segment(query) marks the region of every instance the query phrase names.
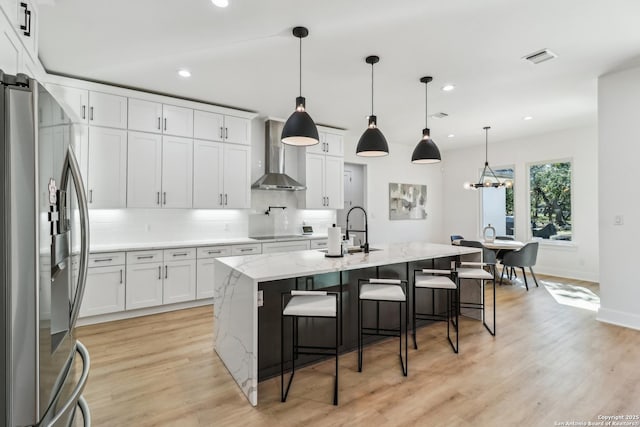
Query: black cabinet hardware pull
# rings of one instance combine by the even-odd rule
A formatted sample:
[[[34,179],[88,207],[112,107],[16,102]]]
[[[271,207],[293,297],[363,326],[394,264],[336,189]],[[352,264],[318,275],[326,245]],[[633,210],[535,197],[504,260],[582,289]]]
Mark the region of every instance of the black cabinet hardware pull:
[[[24,8],[24,25],[20,25],[20,29],[24,31],[23,32],[24,36],[30,37],[31,35],[31,11],[27,9],[29,8],[27,4],[23,2],[20,2],[20,7]]]
[[[97,263],[100,262],[109,262],[113,260],[112,258],[104,258],[100,259],[96,259],[93,261]]]

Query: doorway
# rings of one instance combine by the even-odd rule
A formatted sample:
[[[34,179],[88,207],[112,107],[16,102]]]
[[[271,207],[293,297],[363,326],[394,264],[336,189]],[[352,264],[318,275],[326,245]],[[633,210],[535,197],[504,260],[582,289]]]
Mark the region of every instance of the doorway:
[[[350,209],[356,206],[360,206],[366,209],[366,165],[349,163],[344,163],[344,200],[343,209],[337,210],[337,224],[344,230],[346,230],[346,216]],[[353,212],[349,219],[349,230],[364,230],[364,216],[360,210]],[[364,243],[364,233],[354,232],[356,244],[360,240]]]

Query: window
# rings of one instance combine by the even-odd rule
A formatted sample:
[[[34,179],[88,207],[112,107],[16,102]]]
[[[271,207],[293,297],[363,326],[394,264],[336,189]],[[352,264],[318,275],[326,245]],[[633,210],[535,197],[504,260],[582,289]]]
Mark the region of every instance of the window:
[[[529,179],[530,217],[532,234],[534,238],[571,241],[572,235],[571,161],[553,162],[529,165]]]
[[[514,166],[495,168],[494,171],[498,179],[504,182],[510,181],[512,185],[510,187],[490,188],[484,188],[480,190],[482,203],[482,213],[480,235],[482,235],[482,229],[490,224],[496,229],[496,236],[514,236],[515,232],[514,225]]]

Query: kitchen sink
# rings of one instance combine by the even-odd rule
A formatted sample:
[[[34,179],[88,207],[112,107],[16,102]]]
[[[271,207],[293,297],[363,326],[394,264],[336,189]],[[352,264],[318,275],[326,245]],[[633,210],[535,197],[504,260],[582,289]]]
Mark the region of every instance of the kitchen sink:
[[[352,247],[348,249],[348,254],[360,253],[364,252],[364,249],[359,247]],[[382,249],[375,248],[371,248],[370,246],[369,251],[370,252],[379,251]],[[320,252],[327,253],[328,251],[328,249],[321,249]]]

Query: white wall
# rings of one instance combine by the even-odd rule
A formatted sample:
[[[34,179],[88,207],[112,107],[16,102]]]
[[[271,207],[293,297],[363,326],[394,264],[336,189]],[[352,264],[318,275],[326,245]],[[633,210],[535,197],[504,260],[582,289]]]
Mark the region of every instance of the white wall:
[[[598,238],[598,193],[597,132],[595,122],[591,126],[534,136],[523,139],[499,143],[489,143],[489,162],[493,168],[511,164],[515,166],[514,190],[515,230],[517,240],[525,241],[530,238],[528,211],[527,164],[544,161],[572,159],[573,241],[570,245],[557,245],[541,242],[535,272],[593,281],[599,281]],[[480,219],[480,196],[478,192],[463,189],[464,182],[477,180],[484,162],[484,145],[443,152],[444,174],[444,202],[443,209],[446,214],[443,225],[444,235],[460,234],[468,238],[477,238],[481,230]],[[482,141],[480,132],[477,140]]]
[[[360,137],[360,133],[350,132],[345,135],[345,162],[367,165],[366,174],[366,183],[367,193],[366,202],[369,222],[370,242],[399,242],[425,240],[436,242],[448,240],[442,230],[443,213],[442,204],[442,179],[441,164],[425,165],[415,165],[411,163],[411,156],[414,147],[404,144],[396,144],[388,140],[390,153],[387,157],[371,158],[358,157],[355,153],[357,142]],[[427,185],[427,199],[426,206],[427,218],[423,220],[389,220],[389,186],[390,182],[397,183],[422,184]]]
[[[635,68],[611,73],[600,77],[598,98],[599,122],[599,147],[598,151],[599,165],[600,264],[601,274],[600,286],[601,294],[601,307],[598,314],[598,320],[640,329],[640,288],[637,265],[637,249],[634,245],[640,240],[640,201],[639,192],[634,181],[638,173],[638,160],[640,156],[640,68]],[[623,224],[614,226],[616,216],[622,216]]]

